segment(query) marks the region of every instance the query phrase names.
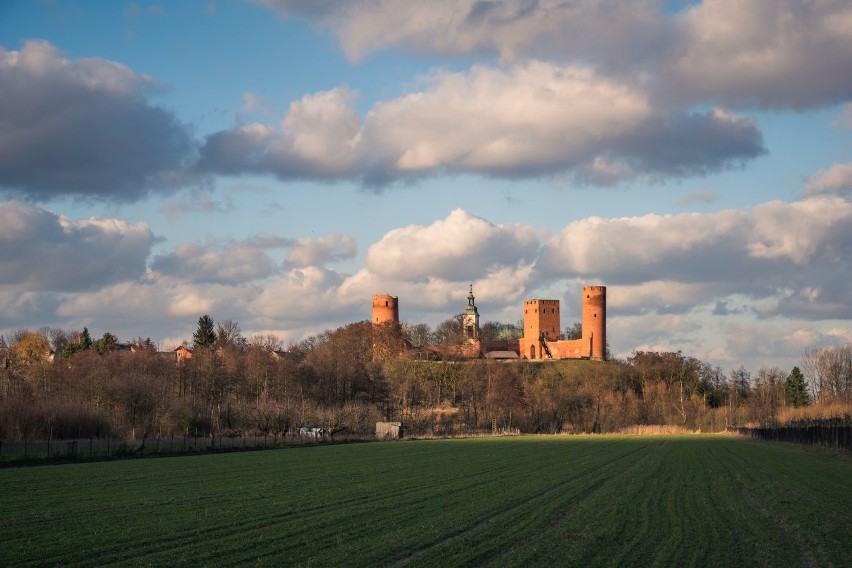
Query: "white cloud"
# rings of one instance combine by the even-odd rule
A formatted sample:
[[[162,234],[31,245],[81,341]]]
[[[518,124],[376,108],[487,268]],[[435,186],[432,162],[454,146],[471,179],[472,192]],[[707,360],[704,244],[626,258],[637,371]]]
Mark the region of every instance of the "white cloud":
[[[353,258],[357,253],[357,243],[353,236],[333,233],[319,238],[301,238],[292,243],[286,257],[286,263],[291,266],[303,267],[324,265],[329,262]]]
[[[395,100],[378,103],[368,115],[367,137],[381,146],[399,171],[420,171],[443,167],[453,170],[498,172],[502,171],[550,169],[583,161],[602,150],[601,145],[634,130],[650,116],[651,108],[644,94],[626,85],[607,80],[584,68],[564,68],[534,61],[505,70],[477,67],[465,74],[437,74],[428,81],[427,89]]]
[[[278,272],[277,264],[266,251],[271,248],[279,248],[289,244],[288,240],[274,237],[260,238],[238,241],[211,242],[205,245],[194,243],[185,243],[178,245],[172,253],[155,256],[151,263],[151,269],[160,274],[191,282],[206,283],[238,284],[266,278]]]
[[[536,264],[539,279],[564,277],[601,280],[611,285],[626,286],[636,294],[625,306],[634,311],[642,305],[661,312],[687,310],[692,306],[717,302],[732,294],[745,294],[757,302],[752,307],[760,317],[784,316],[812,319],[852,317],[852,293],[847,285],[852,272],[852,201],[838,197],[824,196],[791,203],[773,202],[762,204],[749,211],[724,211],[706,214],[654,215],[613,219],[589,218],[571,223],[547,241]]]
[[[609,288],[607,296],[607,307],[617,313],[633,315],[654,312],[665,314],[678,314],[692,311],[702,304],[714,298],[724,298],[727,288],[717,283],[690,282],[686,283],[674,281],[651,280],[635,284],[620,285]]]
[[[784,108],[804,108],[841,102],[849,96],[852,80],[852,5],[843,0],[804,3],[797,0],[714,0],[691,6],[675,19],[680,40],[670,55],[659,62],[666,67],[660,71],[669,93],[674,91],[687,100],[718,100],[737,105]],[[664,76],[669,65],[673,71],[669,77]]]
[[[822,170],[812,175],[806,180],[805,187],[805,191],[807,195],[814,195],[826,193],[845,193],[852,192],[852,163],[847,163],[843,164],[834,164],[826,170]]]
[[[357,95],[347,88],[340,88],[306,95],[291,104],[278,129],[258,122],[242,125],[233,130],[218,132],[208,137],[201,151],[200,169],[228,174],[251,172],[271,173],[283,179],[304,178],[335,179],[359,175],[361,117],[352,109]]]
[[[251,305],[251,314],[265,322],[280,319],[303,322],[307,321],[315,323],[339,315],[349,307],[348,303],[340,300],[337,291],[343,281],[343,277],[335,271],[316,267],[300,267],[289,270],[280,278],[264,286]],[[365,305],[369,302],[368,298],[362,300]],[[366,315],[358,320],[370,317]]]
[[[745,270],[749,277],[773,268],[781,273],[796,266],[806,266],[821,261],[832,262],[844,256],[851,244],[852,202],[838,197],[823,197],[788,203],[774,201],[756,206],[751,212],[730,210],[706,214],[692,213],[604,219],[592,217],[571,223],[546,243],[537,267],[544,272],[571,275],[616,275],[623,282],[643,281],[655,275],[685,281],[712,281],[729,279],[726,275],[717,271],[718,267],[727,266],[729,272]],[[784,261],[776,265],[764,261],[772,261]]]
[[[762,137],[752,120],[720,109],[689,113],[654,108],[642,86],[613,80],[588,68],[531,61],[504,68],[477,66],[465,73],[436,72],[421,82],[420,90],[394,99],[376,102],[362,120],[353,109],[354,95],[344,88],[308,95],[292,104],[279,129],[255,122],[209,136],[201,152],[201,169],[225,174],[270,173],[281,178],[360,179],[366,185],[383,185],[398,179],[452,172],[515,178],[568,173],[585,182],[608,184],[640,176],[659,177],[695,175],[735,165],[764,153]]]
[[[516,225],[496,225],[457,208],[445,218],[427,226],[413,225],[391,231],[368,249],[366,266],[372,273],[382,277],[411,280],[416,279],[436,278],[458,281],[470,280],[501,269],[530,263],[534,259],[539,247],[540,232],[532,228]]]

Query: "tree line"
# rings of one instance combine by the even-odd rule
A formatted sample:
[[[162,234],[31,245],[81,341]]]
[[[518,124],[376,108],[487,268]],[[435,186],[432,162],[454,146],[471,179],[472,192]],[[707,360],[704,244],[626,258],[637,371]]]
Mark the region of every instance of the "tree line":
[[[717,431],[734,426],[777,423],[789,409],[832,403],[852,406],[852,344],[806,350],[801,364],[790,371],[764,367],[753,373],[743,367],[728,372],[680,352],[633,352],[626,360],[503,362],[458,357],[462,338],[459,318],[452,318],[432,329],[424,324],[396,326],[357,322],[307,338],[285,350],[275,335],[243,337],[238,323],[227,319],[217,325],[207,314],[200,318],[191,345],[193,357],[178,364],[173,352],[158,352],[149,338],[122,343],[110,332],[93,341],[86,328],[78,333],[54,329],[21,330],[0,338],[0,439],[64,439],[115,436],[139,438],[187,434],[224,435],[285,433],[307,425],[323,426],[329,433],[371,434],[377,421],[401,421],[410,434],[447,435],[503,429],[534,433],[612,433],[638,425],[667,425],[693,430]],[[489,322],[482,327],[496,338],[517,332],[517,325]],[[565,330],[565,336],[581,332],[576,323]]]

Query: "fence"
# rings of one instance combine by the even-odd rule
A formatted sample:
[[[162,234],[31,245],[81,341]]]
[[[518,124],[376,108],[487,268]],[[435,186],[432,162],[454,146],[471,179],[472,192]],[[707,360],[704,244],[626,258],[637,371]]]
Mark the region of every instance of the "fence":
[[[317,444],[345,442],[370,438],[341,433],[335,436],[325,435],[302,436],[297,433],[271,435],[243,435],[215,436],[191,435],[149,438],[145,440],[103,439],[48,440],[0,441],[0,463],[19,462],[103,459],[121,457],[168,456],[194,453],[268,449]]]
[[[852,424],[845,420],[825,420],[801,424],[793,423],[784,426],[755,428],[735,428],[736,433],[765,441],[776,441],[815,445],[852,450]]]

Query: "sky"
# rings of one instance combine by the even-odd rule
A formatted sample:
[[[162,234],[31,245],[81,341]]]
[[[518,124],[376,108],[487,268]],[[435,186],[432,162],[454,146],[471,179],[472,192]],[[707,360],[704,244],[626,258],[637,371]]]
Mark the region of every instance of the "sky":
[[[372,294],[398,295],[401,320],[433,325],[462,312],[472,283],[482,321],[518,322],[524,299],[560,299],[563,328],[580,319],[580,291],[585,284],[607,286],[607,336],[613,355],[627,357],[635,350],[679,350],[725,369],[794,366],[805,349],[852,342],[852,4],[846,0],[584,1],[542,0],[327,0],[126,2],[8,0],[0,4],[0,333],[45,326],[152,339],[164,350],[191,339],[200,315],[239,322],[244,335],[274,333],[287,344],[370,316]]]

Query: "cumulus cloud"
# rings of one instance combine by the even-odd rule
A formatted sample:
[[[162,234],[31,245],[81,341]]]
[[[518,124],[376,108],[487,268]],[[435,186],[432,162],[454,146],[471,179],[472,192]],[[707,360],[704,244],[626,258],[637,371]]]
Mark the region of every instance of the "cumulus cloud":
[[[805,191],[807,195],[815,195],[825,193],[847,193],[852,192],[852,163],[834,164],[826,170],[821,170],[808,178],[805,184]]]
[[[291,266],[303,267],[324,265],[329,262],[353,258],[357,253],[357,243],[353,236],[332,233],[319,238],[301,238],[292,243],[286,257],[286,263]]]
[[[252,304],[251,311],[253,315],[267,322],[282,318],[298,321],[306,320],[315,322],[334,317],[347,310],[348,304],[340,299],[337,291],[345,278],[334,270],[317,267],[299,267],[285,272],[282,277],[264,287]],[[356,320],[366,319],[366,312],[364,317],[357,317]],[[365,306],[369,299],[362,299]]]
[[[152,270],[163,275],[191,282],[202,283],[237,284],[268,278],[278,272],[277,264],[266,251],[271,248],[279,248],[288,244],[288,240],[275,237],[261,237],[253,239],[238,241],[211,242],[205,245],[194,243],[185,243],[178,245],[172,253],[155,256],[150,264]]]
[[[54,291],[65,292],[95,289],[109,284],[138,278],[145,274],[145,263],[155,239],[148,225],[142,223],[132,224],[121,220],[93,218],[75,221],[26,203],[12,200],[0,202],[0,288],[21,291]]]
[[[532,228],[518,225],[496,225],[460,209],[455,209],[444,220],[439,220],[428,226],[413,225],[390,231],[383,238],[368,249],[366,266],[374,274],[387,278],[423,280],[429,278],[437,278],[455,281],[466,281],[504,268],[532,263],[538,251],[540,232]]]
[[[322,179],[359,178],[367,185],[380,185],[398,179],[445,173],[471,173],[511,178],[567,173],[589,183],[608,184],[641,176],[656,178],[702,174],[742,163],[764,152],[762,136],[752,120],[720,109],[690,113],[655,109],[645,89],[607,78],[587,68],[532,61],[503,68],[477,66],[465,73],[436,72],[423,80],[418,91],[393,99],[377,102],[362,119],[353,109],[354,95],[344,88],[305,96],[291,106],[279,128],[254,123],[210,135],[201,151],[201,169],[225,174],[270,173],[283,179],[309,177]]]
[[[356,97],[354,91],[341,87],[332,90],[307,95],[291,104],[279,128],[257,123],[245,124],[233,130],[217,132],[207,138],[202,148],[198,167],[203,171],[237,175],[244,173],[271,173],[282,179],[315,178],[324,179],[339,179],[359,174],[359,136],[362,120],[353,107]]]
[[[123,338],[129,339],[140,336],[160,339],[164,332],[172,335],[185,331],[184,339],[190,339],[199,317],[204,314],[210,314],[216,319],[231,319],[243,321],[251,301],[258,295],[258,288],[249,285],[201,284],[160,277],[156,274],[150,278],[107,286],[96,291],[77,294],[63,299],[54,315],[79,327],[84,322],[96,325],[97,329],[108,330]]]
[[[492,2],[473,0],[439,0],[427,3],[402,3],[391,0],[353,0],[346,2],[306,2],[290,0],[261,0],[287,17],[306,17],[337,36],[346,55],[356,61],[375,51],[401,47],[418,53],[460,56],[483,52],[496,54],[503,62],[531,56],[554,61],[585,61],[608,74],[624,76],[653,76],[661,94],[682,101],[721,101],[727,104],[780,108],[804,108],[842,102],[852,90],[852,8],[845,0],[805,3],[795,0],[707,0],[673,12],[660,0],[611,0],[603,2],[564,2],[560,0],[503,0]]]
[[[680,37],[676,46],[659,62],[672,72],[659,71],[666,89],[688,100],[718,100],[734,105],[801,109],[846,101],[852,89],[852,7],[846,0],[831,0],[815,3],[803,3],[797,0],[716,0],[691,6],[675,18],[676,32]]]
[[[183,181],[185,169],[193,154],[193,143],[185,128],[170,112],[150,104],[145,95],[159,87],[149,78],[135,73],[121,64],[101,59],[68,60],[52,45],[43,41],[29,41],[18,51],[0,50],[0,124],[0,188],[36,199],[45,199],[57,196],[100,197],[121,201],[139,200],[151,191],[173,187]]]
[[[662,282],[644,302],[659,310],[672,305],[699,305],[738,292],[757,298],[765,298],[766,304],[754,307],[764,317],[783,315],[819,319],[829,316],[848,317],[852,314],[852,295],[847,284],[852,271],[852,201],[838,197],[825,196],[791,203],[773,202],[762,204],[749,211],[724,211],[706,214],[654,215],[613,219],[589,218],[571,223],[545,244],[535,267],[545,277],[595,277],[614,285],[648,287],[654,282]]]
[[[653,112],[644,93],[627,85],[607,80],[588,69],[559,67],[546,63],[534,61],[506,69],[475,67],[468,73],[436,74],[427,81],[424,90],[393,100],[378,103],[367,116],[366,137],[384,150],[392,168],[400,172],[419,172],[445,168],[449,170],[514,175],[566,169],[594,158],[613,142],[644,125]]]

